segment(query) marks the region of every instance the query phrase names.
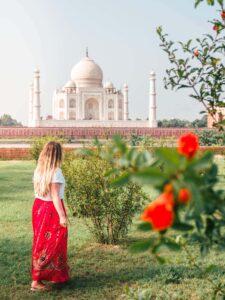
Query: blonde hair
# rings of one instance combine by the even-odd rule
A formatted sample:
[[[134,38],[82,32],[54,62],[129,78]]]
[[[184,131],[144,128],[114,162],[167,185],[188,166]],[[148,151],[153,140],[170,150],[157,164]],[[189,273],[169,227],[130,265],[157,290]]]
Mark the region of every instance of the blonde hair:
[[[61,166],[62,160],[62,149],[61,144],[57,142],[51,141],[46,144],[40,154],[38,161],[37,166],[35,170],[33,180],[35,193],[43,197],[47,195],[50,191],[50,186],[52,179],[52,177],[56,169]]]

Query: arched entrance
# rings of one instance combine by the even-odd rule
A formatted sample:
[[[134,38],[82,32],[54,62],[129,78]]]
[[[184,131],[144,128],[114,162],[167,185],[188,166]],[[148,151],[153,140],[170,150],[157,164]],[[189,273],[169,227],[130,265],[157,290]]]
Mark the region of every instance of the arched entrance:
[[[92,98],[88,99],[85,103],[85,119],[88,120],[99,120],[99,105],[98,101],[95,98]]]

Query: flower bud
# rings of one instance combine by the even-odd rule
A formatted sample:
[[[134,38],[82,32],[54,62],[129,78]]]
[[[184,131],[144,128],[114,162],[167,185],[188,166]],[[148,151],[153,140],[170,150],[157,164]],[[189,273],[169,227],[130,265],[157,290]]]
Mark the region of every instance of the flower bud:
[[[189,190],[190,189],[185,188],[181,188],[183,189],[180,189],[178,196],[178,201],[181,203],[185,203],[189,202],[191,198],[191,194]]]
[[[221,14],[221,17],[224,21],[225,17],[225,11],[223,10],[222,9],[220,16]]]
[[[173,188],[172,184],[168,183],[164,186],[164,192],[172,193],[173,192]]]
[[[199,51],[196,49],[194,52],[194,56],[198,57],[199,55]]]

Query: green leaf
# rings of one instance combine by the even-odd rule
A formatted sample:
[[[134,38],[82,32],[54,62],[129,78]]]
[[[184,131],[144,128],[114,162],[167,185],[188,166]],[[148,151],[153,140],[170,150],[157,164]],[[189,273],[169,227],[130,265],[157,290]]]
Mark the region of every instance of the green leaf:
[[[101,143],[98,138],[94,138],[93,145],[97,147],[101,147],[102,144]]]
[[[160,36],[162,32],[162,26],[160,26],[156,28],[156,31]]]
[[[205,36],[207,36],[212,42],[214,40],[213,36],[209,34],[205,34]]]
[[[149,238],[148,240],[144,240],[138,241],[131,245],[128,249],[131,253],[139,253],[144,252],[148,250],[149,250],[152,245],[152,242]]]
[[[125,153],[127,149],[126,143],[125,143],[119,135],[114,135],[112,138],[113,141],[118,149],[119,149],[121,153]]]
[[[186,85],[182,84],[181,86],[180,84],[177,88],[177,90],[184,88],[191,88],[191,86],[190,85]]]
[[[142,184],[160,185],[162,184],[166,181],[168,180],[166,176],[162,174],[163,173],[159,170],[152,167],[148,167],[131,175],[131,179],[138,182]]]
[[[221,61],[221,59],[217,58],[211,58],[211,61],[212,65],[216,65],[220,63]]]
[[[93,153],[90,149],[84,148],[82,148],[77,151],[77,152],[79,155],[86,156],[92,156],[93,154]]]
[[[131,148],[130,150],[129,148],[129,152],[128,150],[126,154],[126,159],[130,161],[131,161],[135,160],[138,154],[136,149],[135,148]]]
[[[167,239],[163,238],[159,241],[159,243],[153,247],[152,252],[154,254],[158,253],[166,248],[172,251],[179,251],[181,248],[181,246],[177,243],[171,240],[172,239]]]
[[[152,228],[151,224],[148,222],[144,222],[146,223],[142,223],[138,225],[138,230],[146,232],[144,231],[150,231]]]
[[[190,164],[190,168],[196,171],[201,171],[211,166],[213,157],[213,154],[211,152],[208,152],[204,153],[202,157],[194,161]]]
[[[128,168],[130,163],[130,161],[123,156],[122,158],[118,160],[118,163],[120,167],[124,168]]]
[[[189,224],[178,222],[180,223],[174,224],[173,224],[172,228],[176,230],[184,231],[188,231],[193,229],[193,226]]]
[[[145,157],[143,154],[144,153],[138,153],[138,154],[135,159],[134,164],[139,167],[143,166],[146,162]]]
[[[111,170],[107,171],[104,175],[104,177],[108,177],[117,173],[118,171],[118,169],[112,168]]]
[[[163,148],[156,150],[155,155],[163,162],[168,166],[171,167],[179,167],[180,162],[180,158],[177,152],[172,149],[166,148]]]
[[[186,45],[187,48],[189,48],[192,42],[191,38],[190,41],[189,39]]]
[[[205,0],[195,0],[195,8],[202,2]]]
[[[208,5],[209,5],[213,6],[214,4],[214,0],[207,0]]]
[[[194,208],[194,212],[196,217],[198,217],[198,219],[196,219],[196,222],[201,220],[200,218],[200,214],[201,214],[204,208],[204,205],[201,193],[198,186],[193,182],[189,182],[188,185],[189,189],[190,188],[192,196],[191,204]]]
[[[181,248],[181,246],[175,242],[171,240],[165,240],[163,241],[163,245],[165,245],[169,250],[174,251],[179,251]]]
[[[182,59],[179,59],[178,62],[181,66],[182,65],[186,62]]]
[[[120,187],[125,185],[129,182],[130,178],[130,173],[126,173],[128,172],[125,173],[122,175],[118,177],[111,182],[111,186],[116,187]]]
[[[161,264],[165,264],[166,263],[166,259],[160,256],[156,255],[155,256],[156,260]]]
[[[217,0],[217,1],[221,7],[222,8],[223,8],[223,4],[224,0]]]

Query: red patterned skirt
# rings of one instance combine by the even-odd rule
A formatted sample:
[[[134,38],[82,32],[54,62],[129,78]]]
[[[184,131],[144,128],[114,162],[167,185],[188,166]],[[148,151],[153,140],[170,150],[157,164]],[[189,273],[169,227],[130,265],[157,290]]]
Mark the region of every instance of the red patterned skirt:
[[[67,264],[67,251],[68,229],[60,226],[58,213],[57,212],[52,201],[46,201],[36,198],[33,205],[32,216],[33,231],[34,235],[33,239],[32,256],[32,280],[37,281],[44,280],[56,282],[63,282],[68,281],[69,277],[69,267]],[[63,208],[65,212],[64,204],[62,199]]]

